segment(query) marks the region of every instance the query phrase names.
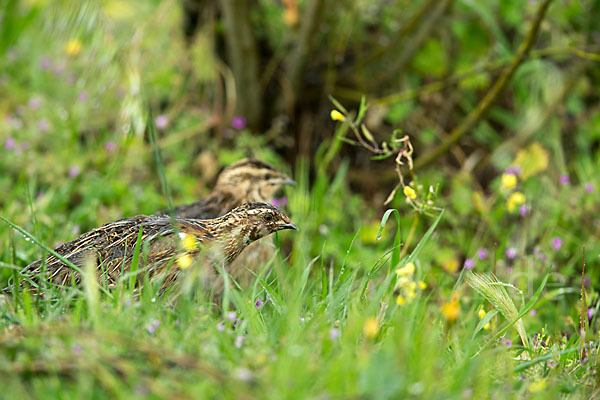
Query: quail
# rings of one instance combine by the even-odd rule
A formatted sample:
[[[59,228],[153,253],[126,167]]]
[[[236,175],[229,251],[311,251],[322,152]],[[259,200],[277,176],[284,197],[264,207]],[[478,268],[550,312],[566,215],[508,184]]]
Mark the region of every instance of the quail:
[[[297,229],[296,225],[284,214],[274,206],[259,202],[251,202],[236,208],[220,217],[202,220],[189,218],[171,218],[163,216],[139,216],[118,220],[83,234],[78,238],[59,247],[55,251],[80,268],[91,262],[96,266],[99,284],[110,286],[115,285],[130,271],[140,228],[142,233],[142,247],[144,254],[139,257],[138,269],[148,274],[151,282],[161,282],[161,292],[172,286],[180,275],[182,270],[194,265],[203,269],[204,283],[214,285],[218,278],[218,273],[214,270],[217,264],[225,265],[226,271],[231,262],[251,243],[274,232],[285,229]],[[51,281],[57,285],[79,284],[81,277],[78,273],[53,256],[46,258],[45,267]],[[42,261],[38,260],[25,268],[23,274],[34,279],[42,270]],[[144,274],[137,274],[137,282],[140,283]]]
[[[248,202],[271,202],[274,195],[285,185],[295,185],[294,180],[267,163],[254,159],[243,159],[225,168],[219,175],[213,191],[206,197],[196,202],[176,207],[173,211],[177,217],[202,219],[218,217],[236,207]],[[275,247],[271,240],[265,239],[251,244],[240,257],[235,260],[230,267],[230,273],[240,286],[246,286],[253,278],[253,272],[261,269],[275,254]],[[166,215],[167,211],[161,211],[156,215]]]

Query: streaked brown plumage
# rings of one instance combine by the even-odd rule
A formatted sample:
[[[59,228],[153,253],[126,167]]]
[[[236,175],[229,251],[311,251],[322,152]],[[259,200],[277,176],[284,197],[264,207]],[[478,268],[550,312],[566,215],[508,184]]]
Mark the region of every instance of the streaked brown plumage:
[[[270,202],[277,191],[285,185],[295,185],[294,181],[289,177],[268,164],[254,159],[243,159],[225,168],[219,175],[213,192],[206,197],[196,202],[176,207],[174,211],[176,217],[205,219],[219,217],[232,209],[248,202]],[[275,252],[275,248],[271,240],[268,238],[251,244],[230,266],[230,273],[234,279],[244,287],[254,276],[250,270],[260,269],[272,258]],[[166,211],[162,211],[156,215],[166,215]]]
[[[227,167],[219,174],[213,192],[206,197],[196,202],[175,207],[174,212],[177,217],[185,218],[206,219],[220,217],[234,208],[250,202],[270,202],[277,191],[285,185],[295,185],[293,180],[267,163],[252,159],[244,159]],[[167,211],[163,210],[156,215],[167,215]]]
[[[142,229],[142,247],[147,246],[146,258],[140,257],[139,269],[146,267],[151,280],[163,278],[162,289],[169,287],[179,276],[181,269],[175,260],[186,254],[196,257],[202,254],[195,262],[213,278],[206,283],[212,283],[217,276],[214,272],[213,263],[224,263],[226,268],[242,251],[250,243],[276,231],[284,229],[297,229],[294,223],[279,210],[271,205],[263,203],[247,203],[218,218],[203,220],[180,218],[175,219],[176,230],[170,218],[158,216],[140,216],[119,220],[88,232],[71,242],[65,244],[54,251],[81,268],[90,260],[97,266],[100,283],[108,285],[117,284],[122,276],[130,270],[135,246],[140,229]],[[52,255],[46,259],[46,269],[53,283],[59,285],[71,285],[72,282],[79,283],[81,276]],[[23,270],[25,275],[34,277],[40,273],[43,264],[38,260]],[[203,249],[202,253],[199,246],[182,248],[180,239],[189,234]],[[142,278],[143,274],[139,274],[138,281]]]

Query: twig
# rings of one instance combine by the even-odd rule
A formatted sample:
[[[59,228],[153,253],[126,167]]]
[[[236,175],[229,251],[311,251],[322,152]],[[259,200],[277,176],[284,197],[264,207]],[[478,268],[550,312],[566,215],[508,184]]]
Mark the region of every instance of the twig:
[[[478,122],[510,80],[535,42],[538,34],[541,23],[552,0],[545,0],[539,7],[533,22],[524,40],[521,44],[510,66],[503,71],[496,81],[476,107],[468,114],[461,124],[454,128],[447,138],[434,149],[426,153],[415,161],[415,168],[420,168],[429,164],[444,154],[468,132]]]

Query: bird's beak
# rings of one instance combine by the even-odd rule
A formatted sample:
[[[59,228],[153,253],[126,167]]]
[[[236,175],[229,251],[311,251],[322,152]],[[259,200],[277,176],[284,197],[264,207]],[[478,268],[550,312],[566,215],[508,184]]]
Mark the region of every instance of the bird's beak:
[[[290,223],[284,223],[277,226],[277,230],[281,230],[288,229],[298,230],[298,228],[296,224],[291,221],[288,222]]]
[[[296,184],[296,182],[292,179],[286,176],[284,176],[283,183],[283,185],[295,186]]]

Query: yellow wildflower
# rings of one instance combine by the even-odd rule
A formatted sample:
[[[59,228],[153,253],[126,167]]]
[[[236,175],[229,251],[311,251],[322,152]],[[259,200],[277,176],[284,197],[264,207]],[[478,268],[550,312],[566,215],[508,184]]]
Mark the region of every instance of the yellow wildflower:
[[[370,317],[364,322],[363,332],[365,336],[372,339],[373,338],[377,335],[379,328],[379,324],[376,317]]]
[[[508,197],[507,202],[507,208],[509,212],[513,212],[515,210],[521,205],[525,203],[526,199],[524,194],[520,192],[514,192]]]
[[[77,56],[80,52],[82,47],[82,43],[77,39],[70,39],[65,46],[65,52],[70,56]]]
[[[413,290],[410,289],[405,292],[407,300],[410,302],[416,298],[417,296],[416,292],[413,288]]]
[[[455,292],[450,302],[447,302],[443,305],[441,310],[444,317],[448,322],[453,322],[457,320],[460,313],[460,307],[457,294]]]
[[[178,266],[182,269],[186,269],[190,267],[193,263],[193,257],[189,254],[183,254],[179,256],[178,255],[177,262]]]
[[[442,264],[442,266],[446,271],[450,273],[456,273],[459,267],[459,264],[457,260],[453,258],[452,258],[445,260]]]
[[[409,277],[413,275],[415,271],[415,265],[413,262],[409,262],[403,267],[396,270],[396,274],[400,276]]]
[[[417,196],[415,191],[412,187],[408,186],[406,186],[403,188],[403,192],[406,197],[412,199],[416,199]]]
[[[427,288],[427,284],[423,281],[419,281],[417,284],[420,289],[423,290]]]
[[[196,239],[194,235],[188,234],[183,233],[182,235],[181,233],[182,239],[182,243],[185,250],[191,251],[195,249],[196,247]]]
[[[397,305],[401,305],[405,304],[406,300],[402,295],[398,295],[396,299],[396,303]]]
[[[340,112],[339,111],[334,109],[334,110],[331,111],[330,116],[332,120],[337,121],[343,121],[345,120],[345,116]]]
[[[504,173],[501,177],[501,183],[504,188],[509,189],[513,189],[517,184],[517,176],[511,173]]]
[[[535,382],[531,383],[528,388],[530,392],[535,393],[540,392],[544,390],[546,386],[546,382],[545,378]]]
[[[482,308],[478,311],[478,315],[480,319],[483,319],[485,317],[486,313],[484,309]],[[488,321],[483,327],[484,330],[489,330],[490,328],[490,324]]]

